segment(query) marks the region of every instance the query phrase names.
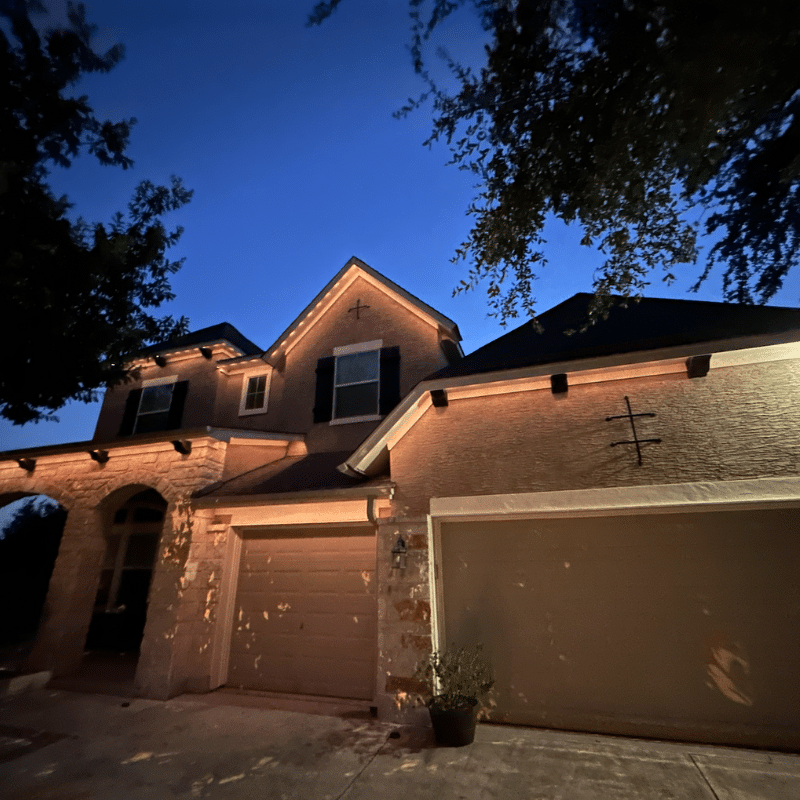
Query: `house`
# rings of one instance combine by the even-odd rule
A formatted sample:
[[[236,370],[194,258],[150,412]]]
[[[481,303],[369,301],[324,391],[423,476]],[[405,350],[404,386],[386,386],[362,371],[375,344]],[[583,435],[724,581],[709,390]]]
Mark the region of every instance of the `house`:
[[[540,316],[543,333],[529,322],[463,358],[457,325],[362,262],[352,258],[266,351],[225,323],[146,350],[138,356],[139,380],[109,392],[90,442],[1,454],[0,500],[44,492],[70,511],[31,665],[66,674],[80,662],[85,647],[139,648],[137,689],[153,699],[228,685],[264,691],[349,698],[376,707],[380,718],[399,718],[398,700],[415,689],[414,667],[431,646],[482,641],[498,678],[487,714],[496,721],[577,730],[795,749],[800,745],[795,678],[800,666],[800,538],[800,310],[652,299],[619,309],[583,335],[564,333],[580,326],[590,297],[579,294]]]

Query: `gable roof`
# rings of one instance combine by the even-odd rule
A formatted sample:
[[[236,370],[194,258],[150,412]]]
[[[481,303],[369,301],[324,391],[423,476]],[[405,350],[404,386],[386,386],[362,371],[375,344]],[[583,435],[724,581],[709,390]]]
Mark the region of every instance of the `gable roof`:
[[[145,347],[136,354],[142,356],[182,349],[193,346],[198,347],[223,341],[227,342],[246,356],[258,355],[262,352],[261,348],[238,331],[234,326],[227,322],[223,322],[159,343]]]
[[[426,380],[432,380],[486,373],[609,355],[639,352],[692,344],[800,331],[800,309],[687,300],[647,298],[624,307],[617,305],[612,308],[607,319],[599,321],[585,331],[569,335],[564,331],[577,330],[586,319],[592,293],[579,293],[537,317],[543,329],[538,332],[531,320],[480,348],[460,361],[429,376]]]
[[[608,317],[582,333],[568,335],[563,331],[578,328],[584,322],[592,294],[580,293],[540,315],[541,333],[529,322],[480,348],[457,363],[436,372],[418,384],[338,468],[350,475],[376,475],[387,467],[389,445],[403,436],[426,411],[432,400],[426,395],[437,390],[467,391],[474,397],[475,387],[513,383],[523,380],[539,380],[554,373],[615,368],[652,361],[682,361],[689,356],[739,351],[800,342],[800,309],[679,300],[644,299],[627,307],[613,307]]]
[[[443,329],[458,343],[461,339],[456,323],[375,270],[354,255],[346,263],[282,333],[274,343],[263,352],[266,357],[273,355],[284,345],[289,349],[295,345],[287,342],[294,337],[301,338],[317,318],[321,317],[320,309],[324,310],[359,275],[393,295],[400,302],[412,311],[432,324]]]

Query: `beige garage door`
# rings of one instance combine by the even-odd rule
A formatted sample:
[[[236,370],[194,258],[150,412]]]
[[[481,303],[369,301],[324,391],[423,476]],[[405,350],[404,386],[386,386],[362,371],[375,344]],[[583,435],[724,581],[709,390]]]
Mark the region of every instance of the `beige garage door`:
[[[497,681],[494,720],[567,729],[729,743],[789,747],[800,747],[800,521],[797,510],[759,511],[441,524],[442,595],[447,642],[483,642],[493,660]]]
[[[374,588],[375,536],[371,528],[303,529],[244,538],[234,617],[228,685],[263,690],[372,700],[375,680],[376,646],[376,604]]]

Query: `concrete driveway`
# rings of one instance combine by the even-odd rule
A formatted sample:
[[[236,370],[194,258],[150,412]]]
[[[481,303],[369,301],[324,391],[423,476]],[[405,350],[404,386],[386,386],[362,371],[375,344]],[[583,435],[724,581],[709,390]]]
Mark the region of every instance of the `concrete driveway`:
[[[0,796],[7,800],[134,800],[149,798],[235,798],[333,800],[404,800],[424,796],[443,799],[522,798],[577,800],[793,800],[800,798],[800,756],[775,753],[561,733],[495,725],[479,725],[475,744],[459,749],[436,748],[429,729],[403,728],[372,720],[355,706],[314,707],[312,713],[275,708],[278,702],[229,693],[182,697],[163,702],[40,688],[0,701]]]

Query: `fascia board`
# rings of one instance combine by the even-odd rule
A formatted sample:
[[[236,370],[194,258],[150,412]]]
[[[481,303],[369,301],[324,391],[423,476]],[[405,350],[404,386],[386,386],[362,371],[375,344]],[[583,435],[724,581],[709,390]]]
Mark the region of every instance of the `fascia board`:
[[[442,328],[453,334],[457,342],[461,339],[456,324],[420,301],[360,260],[353,257],[332,279],[269,348],[264,351],[270,357],[283,347],[287,354],[303,339],[325,312],[358,277],[365,280],[426,323],[438,329]]]
[[[261,442],[265,445],[287,444],[297,441],[304,441],[305,435],[290,433],[272,433],[242,429],[215,428],[208,426],[199,428],[161,432],[154,434],[143,434],[140,439],[134,436],[106,441],[92,440],[31,448],[11,450],[0,452],[0,461],[17,459],[25,457],[38,457],[78,454],[84,454],[89,450],[99,450],[118,451],[124,449],[139,449],[161,444],[171,447],[171,442],[177,439],[195,441],[205,438],[216,441],[228,442],[232,439],[246,439],[253,442]]]
[[[323,501],[340,502],[346,500],[354,500],[385,497],[391,498],[395,488],[393,483],[388,483],[383,485],[335,489],[244,495],[210,496],[200,497],[192,499],[192,506],[199,508],[210,508],[219,513],[226,509],[231,509],[249,506],[297,505],[308,503],[310,501]]]

